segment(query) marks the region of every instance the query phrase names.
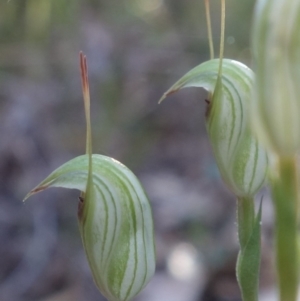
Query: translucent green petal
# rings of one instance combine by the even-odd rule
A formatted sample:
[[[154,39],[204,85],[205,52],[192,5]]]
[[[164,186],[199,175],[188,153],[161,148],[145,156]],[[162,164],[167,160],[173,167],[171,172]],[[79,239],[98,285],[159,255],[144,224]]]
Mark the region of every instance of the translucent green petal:
[[[262,185],[265,179],[267,164],[267,159],[266,154],[258,144],[256,140],[252,135],[250,128],[249,112],[254,76],[253,72],[246,66],[238,62],[227,59],[223,59],[222,72],[222,77],[218,76],[219,63],[219,59],[215,59],[206,62],[196,67],[187,73],[168,90],[161,99],[161,101],[167,96],[183,88],[190,87],[201,87],[207,90],[212,97],[209,101],[208,112],[206,118],[207,128],[209,136],[220,172],[225,182],[234,193],[239,196],[247,196],[254,195]]]
[[[300,1],[296,0],[264,0],[262,1],[257,1],[254,17],[254,24],[252,34],[252,50],[254,57],[256,77],[254,102],[252,104],[252,112],[253,124],[259,138],[271,151],[283,156],[293,155],[300,150],[300,97],[300,70],[299,66],[300,62]]]

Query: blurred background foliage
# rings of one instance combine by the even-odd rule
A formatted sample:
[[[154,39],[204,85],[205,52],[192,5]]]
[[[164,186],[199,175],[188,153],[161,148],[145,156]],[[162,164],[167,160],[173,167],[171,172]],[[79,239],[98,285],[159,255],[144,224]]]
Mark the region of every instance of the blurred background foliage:
[[[160,105],[156,103],[165,90],[186,71],[209,58],[203,0],[0,0],[0,256],[0,300],[5,301],[33,301],[104,300],[93,284],[79,238],[76,217],[78,192],[50,190],[29,200],[24,205],[21,201],[26,193],[56,167],[75,156],[83,154],[85,146],[85,126],[79,68],[79,51],[83,50],[88,59],[91,91],[94,152],[114,157],[124,163],[139,176],[152,202],[156,231],[157,253],[157,272],[153,280],[136,299],[146,301],[162,300],[175,301],[205,301],[240,300],[234,274],[237,246],[235,224],[235,200],[222,184],[206,137],[204,121],[206,94],[202,90],[190,89],[171,96]],[[250,66],[249,35],[254,1],[227,0],[225,56],[239,60]],[[212,22],[216,54],[219,48],[220,6],[219,1],[211,1]],[[272,276],[263,271],[262,288],[269,287]]]

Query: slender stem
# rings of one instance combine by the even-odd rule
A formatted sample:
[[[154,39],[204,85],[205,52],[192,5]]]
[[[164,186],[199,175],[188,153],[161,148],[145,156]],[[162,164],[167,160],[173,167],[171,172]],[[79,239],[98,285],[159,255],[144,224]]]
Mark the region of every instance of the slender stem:
[[[214,48],[212,34],[211,18],[210,15],[210,4],[209,0],[205,0],[206,19],[207,23],[208,36],[209,44],[210,55],[210,59],[214,59]]]
[[[219,75],[223,74],[222,73],[222,62],[224,54],[224,47],[225,29],[225,16],[226,18],[225,9],[225,0],[221,0],[221,30],[220,47],[220,53],[219,57],[220,61],[219,68]]]
[[[297,242],[297,227],[298,197],[297,178],[296,159],[292,157],[290,158],[279,158],[278,167],[278,176],[273,176],[271,179],[271,185],[273,200],[274,200],[276,221],[275,224],[276,246],[276,255],[277,275],[281,301],[297,301],[298,273]]]
[[[80,224],[80,231],[83,231],[83,226],[92,198],[94,192],[93,185],[93,172],[92,167],[93,169],[92,154],[92,131],[91,127],[90,106],[90,95],[88,75],[88,69],[86,56],[80,51],[80,64],[82,85],[83,97],[84,101],[84,105],[86,120],[86,153],[88,156],[88,175],[87,179],[86,188],[84,192],[82,191],[80,195],[80,200],[78,208],[78,217],[82,222],[78,223]]]

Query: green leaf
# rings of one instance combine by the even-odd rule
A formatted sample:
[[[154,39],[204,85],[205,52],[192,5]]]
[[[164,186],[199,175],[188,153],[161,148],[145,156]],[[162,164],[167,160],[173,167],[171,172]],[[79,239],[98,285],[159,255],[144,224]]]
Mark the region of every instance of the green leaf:
[[[267,157],[265,151],[258,145],[257,141],[252,135],[250,126],[249,113],[254,76],[253,72],[246,66],[238,62],[224,58],[222,65],[222,75],[219,76],[219,59],[214,59],[203,63],[193,69],[186,74],[171,87],[163,96],[160,102],[167,96],[181,89],[188,87],[201,87],[208,91],[211,98],[207,110],[206,123],[209,137],[219,169],[224,181],[231,190],[238,196],[251,196],[255,194],[262,185],[265,178],[267,167]]]
[[[261,244],[260,240],[261,234],[261,222],[262,206],[262,202],[253,225],[252,232],[248,239],[247,243],[243,247],[241,244],[241,250],[239,253],[237,264],[237,278],[242,293],[243,301],[253,301],[258,300],[259,276],[260,262]]]
[[[92,155],[93,168],[92,181],[93,182],[92,191],[87,199],[83,193],[78,214],[82,240],[95,281],[101,292],[111,301],[126,301],[135,296],[147,283],[154,273],[155,267],[155,257],[152,214],[148,199],[139,181],[129,169],[119,162],[111,158],[99,155]],[[89,155],[83,155],[69,161],[57,169],[27,195],[26,198],[50,187],[60,187],[85,191],[88,177]]]

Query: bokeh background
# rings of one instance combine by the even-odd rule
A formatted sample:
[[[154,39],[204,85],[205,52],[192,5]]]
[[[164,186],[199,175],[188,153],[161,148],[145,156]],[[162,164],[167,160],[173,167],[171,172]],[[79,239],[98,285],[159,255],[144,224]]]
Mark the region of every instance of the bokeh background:
[[[23,197],[46,176],[61,164],[85,152],[85,125],[79,67],[79,51],[83,50],[88,58],[92,104],[93,143],[94,151],[120,160],[137,174],[144,186],[152,203],[155,225],[157,256],[157,271],[151,282],[135,301],[239,301],[240,297],[235,278],[235,265],[238,249],[235,220],[235,198],[222,184],[205,131],[205,92],[200,89],[187,89],[171,96],[161,104],[156,104],[164,91],[188,70],[209,58],[203,0],[0,0],[0,10],[0,301],[105,301],[93,283],[81,243],[77,225],[78,191],[52,189],[37,195],[22,204]],[[254,4],[253,0],[228,0],[227,5],[225,56],[241,61],[251,67],[250,38],[251,18]],[[272,295],[273,272],[269,238],[272,231],[272,211],[270,201],[264,191],[263,240],[263,253],[261,287],[261,300],[275,300]],[[211,1],[212,22],[216,54],[219,48],[220,1]]]

